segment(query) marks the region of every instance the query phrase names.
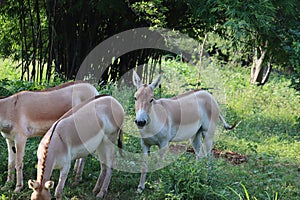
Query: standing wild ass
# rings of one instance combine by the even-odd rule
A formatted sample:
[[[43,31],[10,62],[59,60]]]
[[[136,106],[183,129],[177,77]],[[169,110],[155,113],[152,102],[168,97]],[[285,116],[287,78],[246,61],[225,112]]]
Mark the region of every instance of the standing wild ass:
[[[177,142],[190,139],[197,158],[200,158],[209,154],[212,148],[213,138],[217,123],[218,118],[223,122],[225,129],[232,129],[235,125],[231,127],[225,121],[220,112],[217,102],[211,94],[205,91],[191,91],[169,99],[164,98],[156,100],[154,98],[153,90],[161,83],[161,75],[149,85],[143,84],[140,78],[134,70],[133,75],[133,83],[138,89],[134,96],[135,102],[135,106],[136,118],[135,122],[141,135],[141,141],[142,151],[145,156],[150,153],[150,147],[153,145],[158,145],[162,157],[165,151],[167,150],[169,142]],[[141,174],[140,182],[137,190],[140,194],[145,187],[145,182],[147,170],[147,163],[144,163]],[[202,139],[204,143],[205,149],[202,145]]]
[[[8,175],[6,185],[14,180],[14,167],[16,170],[17,179],[15,192],[19,192],[23,186],[23,159],[25,148],[27,138],[44,135],[54,122],[58,119],[72,107],[94,96],[98,95],[96,88],[89,84],[84,82],[69,82],[56,87],[40,91],[23,91],[3,99],[0,99],[0,130],[7,143],[8,151]],[[6,189],[5,185],[2,189]]]
[[[33,200],[46,200],[51,199],[50,189],[53,187],[54,183],[50,180],[53,169],[55,168],[60,170],[60,177],[55,192],[56,199],[62,199],[63,188],[71,165],[71,160],[87,156],[89,154],[95,152],[101,163],[101,172],[94,188],[93,192],[97,194],[97,197],[103,198],[107,191],[111,176],[114,163],[114,159],[115,141],[119,135],[118,145],[121,149],[122,139],[121,127],[124,119],[124,111],[120,103],[112,97],[108,96],[97,96],[75,107],[67,113],[52,126],[43,138],[39,146],[37,154],[38,156],[37,181],[29,180],[28,185],[33,191],[31,198]]]

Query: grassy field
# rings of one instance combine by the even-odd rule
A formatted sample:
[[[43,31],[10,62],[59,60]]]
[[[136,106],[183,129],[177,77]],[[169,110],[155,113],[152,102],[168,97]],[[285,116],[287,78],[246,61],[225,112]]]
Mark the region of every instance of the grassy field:
[[[229,152],[236,153],[246,156],[246,162],[239,164],[234,164],[227,159],[214,157],[210,159],[195,160],[194,154],[190,152],[184,152],[167,166],[161,169],[148,173],[146,188],[142,194],[137,194],[136,189],[139,182],[140,173],[131,173],[125,170],[115,170],[112,177],[106,199],[138,199],[142,200],[171,199],[178,199],[241,200],[246,199],[289,200],[300,199],[300,126],[299,122],[300,104],[300,97],[293,89],[289,88],[290,81],[284,76],[273,73],[268,83],[263,87],[250,86],[249,81],[249,69],[228,67],[218,67],[208,64],[201,74],[201,87],[206,88],[215,96],[219,103],[223,114],[230,125],[237,120],[241,123],[232,131],[225,131],[220,123],[216,132],[214,147],[224,155]],[[166,61],[163,66],[162,97],[173,96],[194,88],[197,76],[197,69],[190,65],[172,61]],[[131,153],[140,153],[141,149],[139,142],[138,131],[134,124],[134,103],[133,98],[134,88],[110,86],[102,91],[110,93],[121,102],[126,112],[126,121],[124,127],[124,151]],[[100,170],[99,162],[92,156],[88,157],[83,176],[83,182],[75,188],[71,186],[73,179],[71,172],[64,189],[64,199],[96,199],[92,191]],[[28,179],[36,179],[36,150],[39,142],[39,138],[28,140],[24,162],[24,182],[27,183]],[[5,140],[1,137],[0,142],[1,153],[0,158],[0,185],[4,185],[7,174],[7,153]],[[20,194],[13,193],[14,184],[9,191],[0,191],[1,200],[10,199],[30,199],[31,190],[26,185]],[[134,161],[127,160],[129,163],[118,163],[117,166],[126,165],[123,169],[137,166]],[[53,180],[57,183],[58,171],[54,171]],[[4,78],[5,74],[1,73],[0,79]],[[156,147],[151,150],[156,152]]]

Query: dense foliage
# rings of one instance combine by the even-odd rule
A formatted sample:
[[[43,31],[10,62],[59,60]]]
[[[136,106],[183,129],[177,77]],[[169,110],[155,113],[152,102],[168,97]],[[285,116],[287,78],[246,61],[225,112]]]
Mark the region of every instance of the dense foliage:
[[[227,47],[216,44],[208,44],[206,50],[213,48],[212,53],[221,52],[225,49],[230,49],[230,52],[225,52],[225,61],[233,60],[250,66],[253,62],[252,69],[252,82],[262,84],[265,73],[275,67],[290,73],[293,78],[293,84],[297,89],[299,85],[299,65],[300,21],[299,17],[300,5],[298,0],[276,1],[277,0],[264,1],[247,0],[247,2],[241,1],[180,0],[176,1],[163,0],[141,1],[130,0],[122,1],[86,1],[82,0],[70,1],[65,0],[59,1],[52,0],[48,1],[33,0],[25,1],[6,0],[1,2],[0,15],[0,24],[2,30],[0,34],[0,56],[22,61],[22,78],[33,80],[42,80],[44,75],[49,82],[51,76],[55,74],[67,79],[73,79],[86,55],[97,45],[101,42],[117,33],[130,29],[144,26],[161,27],[178,30],[201,42],[206,34],[211,33],[216,34],[227,41]],[[111,65],[111,69],[106,71],[102,76],[103,81],[116,80],[131,68],[148,62],[150,58],[160,60],[162,55],[167,52],[144,49],[137,51],[131,52],[114,61],[108,60],[104,62]]]

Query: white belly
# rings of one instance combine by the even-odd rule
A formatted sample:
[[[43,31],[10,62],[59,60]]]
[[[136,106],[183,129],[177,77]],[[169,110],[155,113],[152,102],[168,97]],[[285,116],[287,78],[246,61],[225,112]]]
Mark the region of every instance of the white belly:
[[[172,133],[171,133],[173,136],[171,141],[174,142],[184,141],[189,139],[196,134],[199,129],[200,129],[199,122],[197,122],[190,124],[180,125],[172,130]]]
[[[104,135],[102,134],[104,133],[99,133],[93,137],[90,138],[80,145],[74,147],[73,146],[71,150],[72,160],[75,159],[83,157],[85,157],[88,155],[93,153],[99,146],[102,141]]]

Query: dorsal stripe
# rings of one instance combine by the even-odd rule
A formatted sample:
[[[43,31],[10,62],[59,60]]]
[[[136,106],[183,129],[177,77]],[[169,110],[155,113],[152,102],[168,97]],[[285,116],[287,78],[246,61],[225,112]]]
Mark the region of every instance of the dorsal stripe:
[[[85,81],[77,80],[79,81],[74,81],[68,82],[52,87],[41,90],[34,90],[29,92],[46,92],[58,90],[62,88],[65,88],[76,84],[83,83],[89,83]]]
[[[196,92],[200,91],[200,89],[194,89],[196,90],[192,90],[185,93],[179,95],[171,98],[172,99],[174,100],[179,99],[183,97],[187,96]]]
[[[60,89],[75,85],[76,84],[85,83],[89,83],[85,81],[78,80],[78,81],[67,82],[60,85],[59,85],[52,87],[40,90],[24,90],[11,95],[12,96],[16,95],[19,96],[21,92],[22,95],[24,92],[28,92],[39,93],[55,91]],[[0,96],[0,99],[5,99],[11,96]]]

